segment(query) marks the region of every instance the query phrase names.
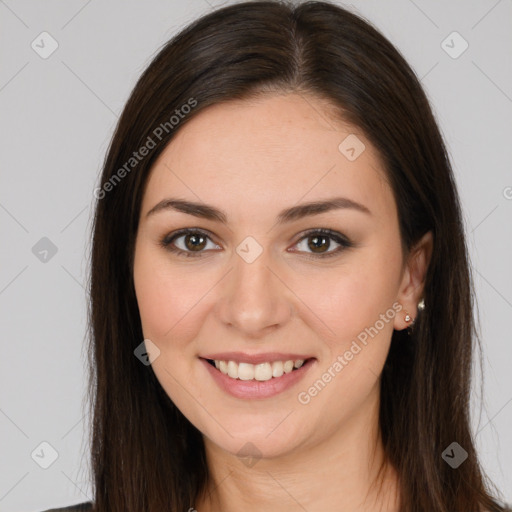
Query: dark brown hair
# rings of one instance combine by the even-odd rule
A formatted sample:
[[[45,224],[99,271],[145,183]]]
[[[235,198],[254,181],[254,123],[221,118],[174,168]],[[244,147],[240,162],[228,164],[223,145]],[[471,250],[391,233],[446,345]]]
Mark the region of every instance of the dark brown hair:
[[[133,280],[133,257],[142,197],[152,165],[180,128],[209,105],[276,92],[295,92],[328,100],[333,114],[361,129],[378,151],[397,204],[402,244],[406,254],[427,230],[434,234],[434,247],[424,289],[425,310],[419,312],[413,332],[394,331],[389,353],[381,378],[380,426],[387,458],[399,473],[401,512],[474,512],[504,510],[492,497],[479,464],[469,421],[469,400],[473,349],[479,347],[473,314],[474,296],[459,200],[448,154],[429,104],[417,78],[397,49],[366,20],[336,5],[323,2],[292,3],[267,1],[238,3],[212,12],[191,24],[163,46],[138,81],[122,113],[106,157],[97,198],[93,232],[90,291],[90,381],[92,466],[94,479],[95,508],[98,512],[187,511],[209,482],[202,434],[183,416],[159,384],[151,367],[143,365],[133,354],[143,337]],[[440,455],[454,440],[466,450],[469,458],[455,470]],[[135,158],[133,153],[146,146],[149,154]]]

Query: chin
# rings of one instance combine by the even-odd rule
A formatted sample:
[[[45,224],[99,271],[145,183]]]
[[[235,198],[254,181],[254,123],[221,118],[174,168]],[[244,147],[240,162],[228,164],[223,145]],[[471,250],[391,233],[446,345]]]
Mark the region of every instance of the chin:
[[[256,423],[252,417],[243,422],[233,422],[222,424],[226,430],[217,425],[210,425],[211,428],[202,431],[209,441],[228,453],[242,458],[255,459],[269,459],[288,455],[293,452],[306,441],[309,436],[300,425],[292,423],[292,414],[284,421],[282,412],[278,420],[272,422],[272,427],[268,427],[269,421],[262,422]],[[285,427],[287,420],[291,423]]]

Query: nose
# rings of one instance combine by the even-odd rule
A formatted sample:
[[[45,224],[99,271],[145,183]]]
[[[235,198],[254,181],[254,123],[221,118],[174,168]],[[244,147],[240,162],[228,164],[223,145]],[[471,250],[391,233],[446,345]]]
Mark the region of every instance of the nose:
[[[217,306],[217,313],[221,321],[226,325],[239,331],[241,336],[248,338],[260,338],[287,323],[292,315],[293,308],[291,300],[292,295],[284,280],[273,267],[265,251],[254,261],[250,264],[237,254],[234,255],[234,266],[225,279]]]

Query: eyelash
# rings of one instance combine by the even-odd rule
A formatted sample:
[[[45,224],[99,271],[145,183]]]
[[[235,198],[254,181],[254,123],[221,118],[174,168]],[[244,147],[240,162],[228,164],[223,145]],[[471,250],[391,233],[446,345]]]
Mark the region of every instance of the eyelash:
[[[337,255],[345,249],[355,246],[348,238],[332,230],[321,228],[309,230],[295,243],[297,244],[313,235],[322,235],[330,238],[341,245],[333,251],[323,254],[319,253],[319,254],[310,253],[308,257],[314,259],[321,259],[331,257]],[[160,245],[167,250],[180,256],[189,257],[201,257],[205,250],[195,253],[181,250],[171,245],[180,236],[191,234],[200,234],[210,239],[208,233],[200,229],[186,228],[167,235],[160,240]]]

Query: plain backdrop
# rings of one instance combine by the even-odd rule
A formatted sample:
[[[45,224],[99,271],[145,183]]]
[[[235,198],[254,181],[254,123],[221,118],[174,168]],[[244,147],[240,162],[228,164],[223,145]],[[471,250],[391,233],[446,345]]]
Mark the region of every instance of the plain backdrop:
[[[121,110],[138,77],[164,42],[196,17],[228,2],[204,1],[102,1],[97,0],[37,1],[0,0],[0,167],[1,171],[0,218],[2,233],[0,277],[0,306],[2,337],[0,361],[0,511],[36,511],[92,499],[84,397],[87,379],[83,346],[86,329],[86,289],[93,196],[105,153]],[[508,501],[512,503],[512,341],[508,322],[512,315],[512,59],[511,0],[454,1],[398,0],[380,2],[376,0],[343,4],[367,18],[398,47],[420,78],[431,101],[450,153],[462,201],[469,248],[474,270],[483,343],[485,383],[483,397],[475,384],[473,424],[483,466]]]

